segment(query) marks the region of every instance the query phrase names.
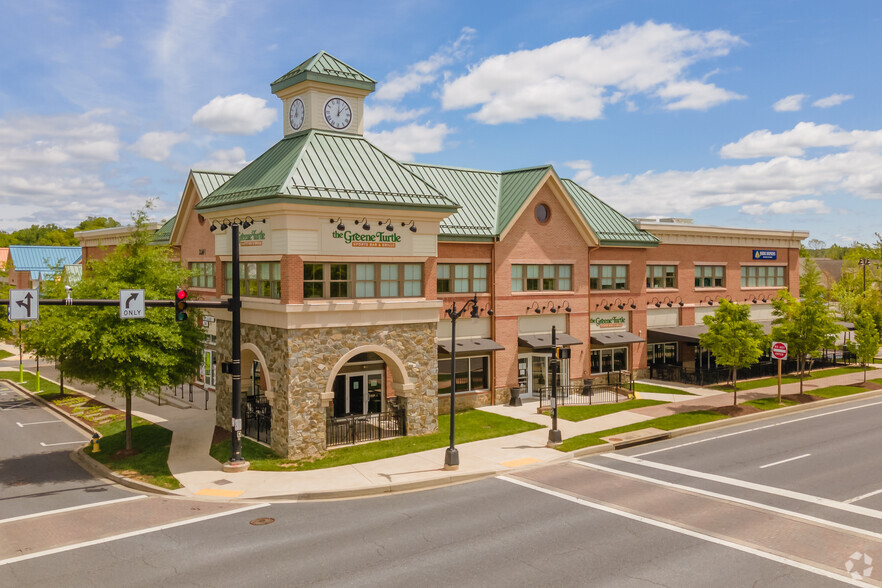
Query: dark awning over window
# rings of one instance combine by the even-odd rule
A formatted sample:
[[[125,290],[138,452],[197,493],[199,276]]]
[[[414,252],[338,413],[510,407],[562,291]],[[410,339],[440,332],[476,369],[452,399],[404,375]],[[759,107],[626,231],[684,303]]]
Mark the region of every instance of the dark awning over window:
[[[644,339],[625,330],[624,332],[619,332],[597,333],[590,336],[591,343],[597,345],[607,345],[622,344],[637,343],[645,341]]]
[[[456,350],[457,354],[461,353],[478,352],[484,352],[504,350],[504,347],[491,339],[479,338],[470,338],[466,339],[457,339],[456,346]],[[449,355],[451,352],[451,340],[439,340],[438,347],[441,352]]]
[[[536,349],[545,348],[549,348],[552,346],[551,339],[551,332],[544,334],[531,334],[520,335],[518,339],[520,346]],[[556,333],[556,344],[562,346],[579,345],[583,342],[566,333]]]
[[[708,332],[708,326],[702,323],[694,325],[669,327],[658,327],[647,329],[647,338],[649,343],[674,342],[698,343],[700,335]],[[762,327],[765,334],[770,334],[772,326],[771,321],[754,321]]]

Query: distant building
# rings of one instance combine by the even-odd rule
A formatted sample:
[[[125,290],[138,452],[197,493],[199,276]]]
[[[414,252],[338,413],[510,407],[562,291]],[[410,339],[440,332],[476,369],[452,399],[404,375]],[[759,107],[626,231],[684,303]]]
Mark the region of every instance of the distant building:
[[[45,246],[11,245],[9,248],[8,279],[10,286],[15,289],[36,288],[41,280],[51,279],[61,275],[66,265],[81,263],[82,251],[81,247],[71,246]]]

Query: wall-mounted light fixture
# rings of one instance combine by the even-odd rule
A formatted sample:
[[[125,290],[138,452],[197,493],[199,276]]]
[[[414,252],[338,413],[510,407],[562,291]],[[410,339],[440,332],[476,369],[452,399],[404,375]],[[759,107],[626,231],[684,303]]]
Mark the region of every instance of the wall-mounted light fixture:
[[[336,219],[332,218],[331,217],[330,222],[332,224],[336,222],[338,223],[336,227],[338,229],[337,230],[341,231],[345,230],[345,224],[342,222],[342,218],[338,218]]]
[[[528,311],[532,310],[537,314],[541,314],[542,311],[544,307],[540,307],[538,303],[535,301],[529,306],[527,306],[525,312],[530,312]]]
[[[625,302],[618,298],[614,300],[614,305],[618,307],[618,309],[622,310],[625,306]]]
[[[681,307],[685,306],[684,305],[684,303],[681,297],[679,296],[677,296],[674,300],[675,304],[676,303]]]
[[[394,231],[394,227],[391,221],[391,219],[387,219],[386,221],[379,221],[376,223],[380,226],[381,226],[385,224],[385,229],[388,233]]]
[[[661,306],[662,302],[657,297],[653,297],[651,301],[647,304],[649,305],[653,305],[657,308]]]
[[[417,227],[415,225],[415,221],[412,220],[407,223],[403,221],[402,220],[401,225],[402,227],[410,225],[409,226],[409,230],[414,233],[418,232],[417,231]]]
[[[360,225],[363,230],[370,230],[371,226],[366,219],[367,218],[362,218],[364,219],[354,221],[354,225],[358,226]]]
[[[633,298],[629,298],[628,301],[628,305],[629,305],[631,309],[636,309],[636,303],[634,299]]]

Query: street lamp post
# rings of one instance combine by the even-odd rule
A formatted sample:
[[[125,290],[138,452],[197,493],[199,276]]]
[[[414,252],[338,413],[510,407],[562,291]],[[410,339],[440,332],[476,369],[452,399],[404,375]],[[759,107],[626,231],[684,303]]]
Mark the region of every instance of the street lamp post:
[[[456,377],[456,321],[465,311],[470,309],[470,318],[478,318],[480,311],[476,293],[473,298],[466,301],[458,311],[455,302],[445,311],[451,321],[451,363],[450,374],[451,378],[450,399],[450,421],[449,446],[445,453],[444,470],[457,470],[459,466],[459,455],[455,445],[455,399]],[[488,315],[492,315],[493,310],[488,310]]]
[[[867,267],[870,263],[870,258],[859,258],[858,265],[862,267],[863,273],[863,281],[862,292],[866,291],[866,273]]]
[[[558,378],[560,349],[557,345],[556,326],[552,326],[551,342],[552,346],[552,357],[550,362],[551,372],[551,389],[552,411],[552,428],[549,430],[547,446],[551,447],[556,447],[562,443],[562,437],[561,432],[558,428],[557,378]]]

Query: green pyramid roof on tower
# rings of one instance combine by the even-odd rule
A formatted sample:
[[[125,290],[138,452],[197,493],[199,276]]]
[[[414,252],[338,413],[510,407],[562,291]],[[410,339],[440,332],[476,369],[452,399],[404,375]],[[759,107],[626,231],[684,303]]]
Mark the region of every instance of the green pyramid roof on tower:
[[[307,80],[334,84],[371,91],[375,89],[376,81],[367,76],[324,51],[320,51],[284,75],[272,82],[270,90],[274,93],[296,84]]]

